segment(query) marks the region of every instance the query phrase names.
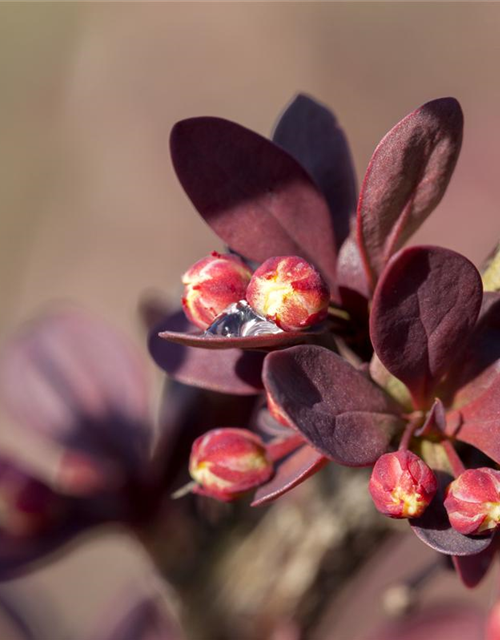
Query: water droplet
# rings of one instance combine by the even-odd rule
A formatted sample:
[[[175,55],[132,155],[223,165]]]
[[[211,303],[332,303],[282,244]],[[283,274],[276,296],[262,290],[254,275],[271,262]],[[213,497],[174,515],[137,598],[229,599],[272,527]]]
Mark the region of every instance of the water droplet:
[[[217,316],[213,323],[209,326],[205,332],[206,337],[214,336],[233,337],[245,337],[269,334],[281,333],[282,331],[275,323],[255,313],[248,303],[244,299],[228,306],[222,313]]]

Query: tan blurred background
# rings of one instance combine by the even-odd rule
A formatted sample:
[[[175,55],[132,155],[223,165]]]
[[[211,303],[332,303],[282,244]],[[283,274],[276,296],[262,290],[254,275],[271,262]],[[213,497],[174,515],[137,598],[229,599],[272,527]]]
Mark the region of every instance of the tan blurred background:
[[[168,155],[168,133],[176,120],[195,115],[220,115],[267,135],[279,111],[299,89],[332,106],[348,134],[360,180],[375,145],[391,126],[419,104],[438,96],[455,95],[462,103],[466,118],[466,134],[461,158],[444,203],[420,233],[417,240],[442,244],[464,252],[478,264],[500,235],[497,199],[500,161],[500,83],[498,79],[500,52],[500,4],[362,3],[358,4],[309,3],[0,4],[0,288],[2,292],[1,337],[51,299],[71,298],[104,315],[142,341],[135,313],[137,300],[144,290],[155,287],[175,299],[180,274],[189,264],[220,244],[192,209],[175,178]],[[76,630],[88,628],[90,613],[111,594],[113,583],[135,573],[144,563],[125,540],[112,537],[100,545],[89,545],[65,562],[8,587],[18,593],[43,593],[44,606],[61,618],[68,639],[80,637]]]

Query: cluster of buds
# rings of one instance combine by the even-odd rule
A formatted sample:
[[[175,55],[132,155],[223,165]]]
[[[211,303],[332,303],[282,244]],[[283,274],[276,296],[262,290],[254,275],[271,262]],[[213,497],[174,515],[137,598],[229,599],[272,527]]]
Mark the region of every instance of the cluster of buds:
[[[270,479],[274,472],[272,463],[267,453],[264,443],[258,436],[247,430],[236,428],[221,428],[210,431],[196,440],[193,445],[189,465],[190,474],[196,484],[192,492],[213,497],[225,502],[233,501],[252,489],[257,487]]]
[[[408,450],[398,450],[400,451],[385,454],[380,457],[374,466],[369,485],[369,490],[376,507],[382,514],[394,518],[415,518],[421,516],[436,494],[438,486],[435,475],[429,467],[420,457]]]
[[[294,331],[308,328],[324,320],[327,314],[330,295],[329,288],[316,268],[302,258],[295,256],[274,257],[267,260],[253,273],[241,259],[231,254],[223,255],[215,252],[195,263],[184,275],[182,279],[185,289],[182,301],[185,314],[192,323],[202,329],[207,329],[214,321],[229,305],[246,299],[256,314],[273,322],[283,331]]]

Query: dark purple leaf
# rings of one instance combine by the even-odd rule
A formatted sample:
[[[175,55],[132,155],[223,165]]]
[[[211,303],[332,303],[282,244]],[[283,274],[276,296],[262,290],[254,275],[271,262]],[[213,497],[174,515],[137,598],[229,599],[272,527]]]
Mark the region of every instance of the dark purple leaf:
[[[447,604],[435,605],[410,614],[400,619],[386,622],[363,638],[363,640],[484,640],[484,615],[479,609],[459,603],[459,605]]]
[[[439,203],[445,192],[456,164],[461,147],[463,126],[463,116],[459,103],[453,98],[442,98],[425,104],[402,120],[385,136],[376,149],[369,164],[361,189],[358,210],[358,232],[363,258],[373,288],[389,257],[405,243]]]
[[[409,520],[411,527],[419,539],[435,550],[446,555],[459,556],[472,556],[484,551],[492,542],[492,536],[464,536],[451,527],[443,502],[445,489],[453,479],[449,474],[441,471],[435,471],[439,484],[438,492],[429,506],[421,517]]]
[[[216,391],[240,395],[252,395],[262,391],[261,372],[264,354],[234,348],[215,351],[211,349],[200,349],[177,342],[165,339],[157,334],[167,331],[174,336],[192,336],[189,332],[193,327],[186,318],[184,312],[180,311],[165,319],[152,330],[149,339],[149,350],[155,362],[173,378],[182,383]],[[221,338],[221,340],[231,340],[231,338]],[[192,344],[191,337],[187,341]]]
[[[500,384],[500,293],[485,292],[479,317],[473,332],[461,357],[455,364],[446,382],[446,388],[449,392],[458,391],[453,398],[453,408],[459,408],[471,402],[484,395],[492,385]]]
[[[184,120],[175,125],[171,135],[171,149],[173,164],[182,185],[196,208],[219,237],[234,250],[249,259],[261,262],[273,256],[298,255],[318,266],[335,296],[335,240],[333,224],[327,204],[307,173],[289,154],[265,138],[233,122],[214,117],[201,117]]]
[[[177,624],[173,619],[163,603],[153,595],[143,594],[138,592],[120,600],[107,610],[105,617],[98,628],[91,636],[92,640],[180,640],[184,637]]]
[[[374,294],[370,323],[370,334],[375,351],[386,368],[409,388],[417,408],[427,408],[433,397],[435,387],[460,352],[473,328],[481,306],[482,288],[480,276],[473,264],[460,254],[440,247],[419,246],[402,250],[391,259],[380,280]]]
[[[350,228],[350,219],[356,211],[357,200],[355,175],[351,155],[345,134],[338,124],[336,117],[330,110],[307,95],[299,94],[285,110],[279,119],[273,134],[273,141],[293,156],[310,174],[325,197],[332,215],[338,250],[348,236]]]
[[[306,444],[277,463],[275,474],[271,480],[257,489],[251,506],[261,506],[273,501],[282,495],[300,484],[322,468],[329,461],[325,457]]]
[[[485,550],[476,555],[468,556],[454,556],[452,559],[456,570],[463,584],[469,588],[474,588],[480,583],[487,573],[494,559],[498,546],[495,537],[493,541]]]
[[[78,451],[109,463],[111,475],[115,475],[117,459],[134,473],[140,473],[140,468],[148,458],[153,436],[152,426],[149,417],[149,398],[146,369],[139,355],[126,340],[104,323],[74,309],[67,309],[40,318],[23,328],[5,347],[0,363],[0,391],[6,408],[15,419],[24,426],[62,444],[70,450]]]
[[[269,354],[264,362],[263,378],[266,389],[286,419],[293,425],[315,449],[330,459],[347,466],[364,466],[373,464],[378,457],[387,450],[390,441],[396,430],[403,429],[404,423],[397,414],[398,409],[388,396],[361,373],[340,357],[328,350],[317,346],[300,346]]]

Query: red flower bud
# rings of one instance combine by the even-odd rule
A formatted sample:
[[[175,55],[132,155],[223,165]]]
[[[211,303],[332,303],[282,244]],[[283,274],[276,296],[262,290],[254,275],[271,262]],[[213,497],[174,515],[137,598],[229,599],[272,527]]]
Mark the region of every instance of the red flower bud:
[[[434,497],[438,487],[435,475],[425,462],[415,454],[407,450],[401,450],[396,452],[384,454],[377,461],[373,469],[369,485],[371,495],[377,509],[383,514],[393,518],[415,518],[421,516]]]
[[[329,289],[322,277],[316,269],[302,258],[294,256],[269,258],[254,272],[246,293],[246,299],[255,312],[273,321],[283,330],[290,331],[307,328],[321,321],[326,317],[330,294]]]
[[[190,474],[198,485],[194,492],[228,502],[236,499],[249,490],[257,487],[270,479],[274,472],[272,463],[267,455],[265,446],[261,439],[251,432],[244,429],[232,428],[220,428],[208,432],[194,441],[192,449],[189,468]]]
[[[252,274],[251,270],[236,256],[229,254],[222,255],[213,251],[211,254],[195,263],[182,277],[182,281],[185,286],[184,296],[182,300],[184,311],[189,320],[200,328],[207,329],[217,316],[228,306],[245,298],[246,289]]]
[[[447,511],[451,525],[459,532],[465,535],[479,534],[491,529],[495,529],[500,523],[500,472],[489,468],[467,469],[448,486],[444,505]]]

